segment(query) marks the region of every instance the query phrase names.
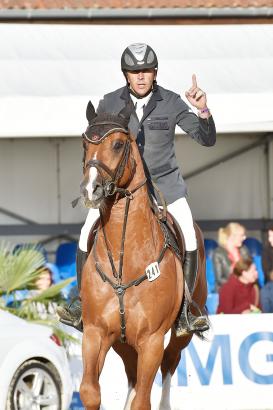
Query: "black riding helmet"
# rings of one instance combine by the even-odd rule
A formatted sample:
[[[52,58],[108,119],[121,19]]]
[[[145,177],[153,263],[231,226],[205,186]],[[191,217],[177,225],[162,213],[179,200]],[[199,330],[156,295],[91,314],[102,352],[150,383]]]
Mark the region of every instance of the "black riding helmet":
[[[122,71],[137,71],[143,69],[147,69],[151,68],[158,69],[158,62],[156,54],[152,48],[148,45],[143,43],[136,43],[132,44],[125,49],[121,57],[121,67]]]

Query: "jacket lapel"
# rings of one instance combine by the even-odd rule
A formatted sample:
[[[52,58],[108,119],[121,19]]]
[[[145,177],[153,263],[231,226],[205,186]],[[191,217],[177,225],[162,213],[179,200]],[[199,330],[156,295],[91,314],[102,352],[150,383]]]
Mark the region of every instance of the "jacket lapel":
[[[143,116],[140,123],[141,125],[143,122],[147,117],[155,108],[157,104],[157,101],[159,101],[163,99],[160,92],[158,87],[156,85],[156,87],[148,103],[144,108]]]

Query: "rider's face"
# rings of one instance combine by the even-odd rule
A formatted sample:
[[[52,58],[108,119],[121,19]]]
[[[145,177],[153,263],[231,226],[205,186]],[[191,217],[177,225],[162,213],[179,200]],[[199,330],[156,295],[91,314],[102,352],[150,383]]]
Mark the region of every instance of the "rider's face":
[[[142,69],[144,70],[134,71],[127,71],[126,74],[127,80],[130,86],[130,87],[137,95],[142,96],[146,95],[152,88],[153,83],[156,78],[156,70],[154,69]]]

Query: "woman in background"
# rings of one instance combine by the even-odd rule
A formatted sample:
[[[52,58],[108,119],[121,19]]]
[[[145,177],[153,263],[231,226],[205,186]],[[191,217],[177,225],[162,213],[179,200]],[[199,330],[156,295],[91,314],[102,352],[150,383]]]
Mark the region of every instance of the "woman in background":
[[[219,229],[218,234],[218,242],[219,246],[215,250],[213,254],[213,260],[215,275],[216,289],[218,290],[228,279],[230,275],[233,271],[235,265],[241,258],[245,259],[250,257],[249,250],[242,244],[246,236],[245,228],[241,225],[237,223],[231,222],[225,227]]]

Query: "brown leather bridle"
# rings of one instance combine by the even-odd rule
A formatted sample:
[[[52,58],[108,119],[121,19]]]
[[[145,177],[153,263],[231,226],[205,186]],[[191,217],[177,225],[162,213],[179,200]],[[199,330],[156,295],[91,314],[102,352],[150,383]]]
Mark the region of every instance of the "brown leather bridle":
[[[103,191],[103,197],[106,198],[114,195],[118,193],[125,196],[131,195],[131,192],[123,188],[117,186],[118,182],[123,174],[128,161],[129,155],[131,151],[131,146],[130,141],[128,135],[128,131],[124,128],[114,128],[106,132],[101,138],[97,139],[91,139],[83,132],[83,137],[90,143],[97,145],[101,143],[110,135],[115,132],[121,132],[127,135],[127,137],[121,158],[115,170],[112,170],[106,165],[101,161],[96,159],[88,161],[84,166],[85,170],[91,167],[95,167],[100,175],[102,179],[102,183],[100,184]],[[104,121],[100,123],[96,123],[96,125],[118,125]],[[103,177],[103,171],[107,173],[107,178]]]

